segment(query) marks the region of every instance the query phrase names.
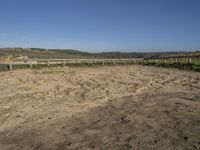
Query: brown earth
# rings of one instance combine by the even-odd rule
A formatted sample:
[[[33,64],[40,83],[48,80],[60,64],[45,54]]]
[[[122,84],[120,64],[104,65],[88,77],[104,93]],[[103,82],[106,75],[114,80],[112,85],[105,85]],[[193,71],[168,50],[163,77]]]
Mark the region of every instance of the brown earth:
[[[7,63],[11,61],[12,57],[12,55],[7,55],[5,56],[0,56],[0,63]]]
[[[86,150],[95,149],[99,150],[114,149],[114,150],[141,149],[178,149],[182,150],[191,149],[200,149],[200,74],[195,72],[183,71],[172,69],[150,67],[138,66],[113,66],[109,67],[103,67],[51,68],[47,68],[40,70],[18,70],[7,72],[0,72],[0,150],[41,150]]]

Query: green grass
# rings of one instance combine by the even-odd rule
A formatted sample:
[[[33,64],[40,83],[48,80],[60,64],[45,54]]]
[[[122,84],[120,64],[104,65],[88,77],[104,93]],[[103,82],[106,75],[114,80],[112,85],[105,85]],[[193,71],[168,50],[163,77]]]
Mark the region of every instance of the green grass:
[[[200,71],[200,59],[196,58],[198,59],[193,59],[192,62],[189,62],[188,59],[182,59],[177,61],[179,62],[177,62],[174,60],[167,60],[166,62],[163,60],[159,60],[158,59],[157,64],[155,60],[146,60],[142,62],[141,62],[138,64],[144,65],[148,65],[160,67],[175,68],[177,68],[187,70]]]

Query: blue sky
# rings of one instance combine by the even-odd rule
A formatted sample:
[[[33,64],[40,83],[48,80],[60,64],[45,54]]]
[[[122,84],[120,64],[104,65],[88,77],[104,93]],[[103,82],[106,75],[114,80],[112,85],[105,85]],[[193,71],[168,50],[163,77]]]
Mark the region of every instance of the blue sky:
[[[88,51],[162,51],[195,50],[200,48],[200,0],[0,0],[0,47],[31,47],[54,48],[70,48]]]

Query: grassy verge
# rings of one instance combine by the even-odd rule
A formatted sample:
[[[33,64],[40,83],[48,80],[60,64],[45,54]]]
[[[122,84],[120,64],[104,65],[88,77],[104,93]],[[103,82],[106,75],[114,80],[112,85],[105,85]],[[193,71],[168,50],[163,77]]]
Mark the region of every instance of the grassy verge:
[[[168,60],[165,62],[164,60],[160,60],[156,62],[155,60],[146,60],[142,62],[139,62],[139,64],[144,65],[148,65],[160,67],[175,68],[187,70],[199,71],[200,73],[200,59],[195,59],[191,61],[193,62],[189,62],[189,61],[185,59],[182,59],[177,62],[174,60]]]

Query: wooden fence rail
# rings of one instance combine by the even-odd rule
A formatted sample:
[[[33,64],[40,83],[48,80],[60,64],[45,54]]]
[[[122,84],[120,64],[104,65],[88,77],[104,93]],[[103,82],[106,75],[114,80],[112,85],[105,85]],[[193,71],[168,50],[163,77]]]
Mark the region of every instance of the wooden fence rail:
[[[140,62],[152,62],[152,61],[156,63],[156,64],[160,62],[161,61],[165,63],[166,63],[171,60],[175,60],[173,61],[178,62],[183,59],[177,58],[172,58],[156,59],[152,59],[134,58],[116,59],[41,59],[33,58],[35,59],[24,60],[26,61],[20,60],[22,61],[17,60],[13,60],[8,63],[0,63],[0,65],[5,65],[9,66],[9,69],[12,70],[14,65],[26,65],[30,67],[28,68],[32,68],[34,64],[35,65],[44,65],[49,66],[52,64],[59,64],[64,66],[67,64],[79,64],[83,63],[98,64],[96,63],[104,65],[107,63],[115,65],[118,64],[126,64],[135,63],[133,64]],[[190,63],[192,63],[192,58],[190,57],[188,58],[183,58],[186,60]]]
[[[47,64],[45,65],[50,66],[50,64],[63,64],[64,67],[67,64],[71,64],[88,63],[94,63],[94,64],[98,63],[102,63],[102,65],[105,65],[105,63],[111,63],[115,65],[116,64],[118,63],[116,62],[123,62],[121,63],[126,64],[128,62],[133,62],[135,63],[137,61],[143,61],[143,58],[138,58],[122,59],[40,59],[34,58],[36,59],[31,59],[24,61],[17,61],[13,60],[9,62],[10,63],[6,65],[9,65],[9,69],[12,70],[14,65],[28,65],[30,69],[34,65],[38,65]]]

